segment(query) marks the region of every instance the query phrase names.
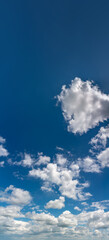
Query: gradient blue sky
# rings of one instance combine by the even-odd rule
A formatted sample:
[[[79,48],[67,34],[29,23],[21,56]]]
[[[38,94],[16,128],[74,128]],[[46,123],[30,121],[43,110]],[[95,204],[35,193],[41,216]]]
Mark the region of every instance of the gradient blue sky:
[[[74,223],[59,227],[59,233],[49,227],[50,225],[37,220],[31,224],[33,218],[28,214],[32,213],[34,206],[40,206],[35,210],[37,214],[46,214],[46,218],[49,215],[57,219],[63,214],[71,214],[64,211],[70,211],[73,215],[85,214],[84,211],[94,214],[102,214],[102,222],[106,220],[104,214],[106,212],[109,219],[108,204],[104,206],[106,202],[101,206],[95,209],[91,208],[93,202],[101,203],[101,201],[109,200],[109,173],[108,158],[106,154],[106,158],[105,168],[100,161],[98,155],[108,150],[108,120],[109,116],[108,112],[109,74],[109,2],[106,0],[87,1],[75,0],[59,0],[54,1],[48,0],[44,1],[28,0],[17,1],[11,0],[1,0],[0,5],[0,110],[1,114],[0,119],[0,135],[3,139],[0,140],[1,145],[6,153],[2,152],[0,159],[1,163],[0,172],[0,211],[6,211],[5,207],[10,207],[20,206],[20,215],[23,211],[26,217],[19,216],[17,221],[27,222],[31,225],[39,224],[40,229],[45,224],[47,231],[43,230],[39,233],[30,226],[30,232],[25,228],[24,232],[18,227],[15,231],[12,227],[10,222],[10,230],[8,231],[9,226],[1,224],[4,218],[9,218],[4,214],[0,221],[2,236],[3,240],[22,239],[22,234],[25,239],[52,239],[60,238],[71,239],[90,239],[103,238],[108,239],[109,231],[109,227],[96,227],[95,232],[90,234],[86,233],[81,237],[83,229],[74,229]],[[97,120],[95,126],[90,126],[84,131],[68,131],[69,119],[67,122],[62,113],[68,111],[68,106],[63,106],[64,96],[57,106],[57,99],[62,92],[62,86],[65,85],[69,95],[69,90],[78,79],[70,81],[76,77],[81,78],[80,83],[85,86],[88,93],[98,85],[102,97],[101,121]],[[60,156],[67,160],[67,165],[63,165],[61,171],[66,168],[68,172],[72,162],[78,165],[80,170],[80,174],[77,178],[81,184],[88,182],[90,186],[83,189],[83,192],[88,192],[93,195],[83,200],[66,196],[63,191],[58,190],[60,185],[53,180],[48,180],[52,191],[42,191],[41,188],[46,181],[40,177],[31,177],[29,172],[38,169],[41,171],[49,165],[36,165],[41,155],[46,162],[46,156],[51,157],[51,163],[55,165],[58,157]],[[107,141],[106,145],[99,148],[96,143],[96,151],[89,142],[99,133],[101,126],[104,129]],[[88,156],[93,159],[97,164],[101,164],[99,173],[92,171],[86,171],[86,166],[83,167],[84,159]],[[46,204],[51,200],[59,199],[61,197],[65,199],[64,208],[57,209],[51,208],[46,208]],[[27,201],[22,203],[17,198],[16,191],[21,188],[23,199],[23,194],[27,194]],[[77,111],[82,111],[76,104],[75,99],[69,99],[68,104],[72,106],[74,104]],[[34,163],[28,166],[22,162],[26,159],[26,156],[30,157],[31,162],[33,158]],[[89,91],[86,85],[86,80],[93,80],[94,82]],[[88,117],[92,116],[92,123],[94,120],[94,115],[89,112],[85,120],[86,125]],[[83,113],[90,107],[86,102]],[[11,199],[14,193],[16,197],[15,202]],[[10,216],[10,219],[15,222],[15,217]],[[103,93],[105,93],[107,100],[104,100]],[[95,152],[93,153],[89,152],[92,148]],[[82,205],[81,201],[85,203],[89,205]],[[91,107],[95,108],[94,101]],[[80,210],[74,209],[76,205]],[[6,190],[11,185],[15,186]],[[98,94],[99,90],[97,88],[96,93]],[[87,221],[91,221],[87,216]],[[74,113],[72,110],[71,118]],[[84,88],[81,93],[84,94]],[[87,232],[91,227],[89,225]],[[79,116],[75,120],[76,123]],[[78,98],[80,93],[77,93]]]

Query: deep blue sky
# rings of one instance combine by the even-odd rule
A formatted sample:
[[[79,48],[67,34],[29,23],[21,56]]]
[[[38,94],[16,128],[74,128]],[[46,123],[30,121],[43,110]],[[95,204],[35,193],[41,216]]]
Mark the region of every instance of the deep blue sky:
[[[1,112],[0,123],[0,133],[7,139],[7,143],[11,152],[27,150],[35,153],[42,150],[48,152],[53,151],[56,145],[58,145],[68,149],[73,147],[73,136],[65,131],[66,127],[60,109],[55,107],[56,102],[53,97],[58,94],[63,84],[69,84],[71,80],[76,76],[80,77],[84,80],[88,79],[92,79],[102,87],[102,91],[109,92],[108,81],[109,70],[108,66],[109,58],[109,30],[108,26],[109,20],[109,5],[108,1],[59,1],[4,1],[0,1],[0,27],[1,31],[0,44],[0,108]]]
[[[91,138],[96,134],[99,128],[92,129],[85,135],[79,136],[78,134],[75,136],[67,131],[67,126],[64,120],[60,106],[56,106],[56,101],[55,96],[60,93],[62,85],[68,85],[73,78],[78,77],[84,80],[94,80],[95,84],[98,84],[102,92],[109,93],[109,87],[109,1],[107,0],[83,0],[57,0],[53,1],[49,0],[42,0],[38,1],[34,0],[9,0],[1,0],[0,3],[0,114],[0,135],[6,138],[6,146],[9,151],[13,159],[17,153],[26,152],[34,155],[38,152],[43,152],[47,155],[52,156],[56,153],[56,146],[62,147],[67,151],[71,151],[74,156],[83,156],[87,155],[89,149],[87,144]],[[37,193],[35,192],[36,186],[36,180],[26,178],[23,182],[14,177],[13,170],[18,171],[19,167],[14,167],[8,166],[4,169],[0,168],[1,180],[4,175],[4,179],[1,188],[14,183],[18,187],[22,187],[22,183],[25,189],[33,191],[34,196],[37,196],[37,201],[42,200],[41,204],[43,205],[43,196],[48,199],[51,195],[47,196],[42,192],[40,195],[40,182],[37,183]],[[104,199],[109,199],[108,186],[106,183],[108,178],[109,170],[105,169],[103,174],[99,175],[83,174],[83,178],[91,180],[91,193],[95,185],[95,200],[102,200],[101,189],[99,189],[100,182],[102,186],[102,191]],[[29,172],[21,167],[20,171],[23,174]],[[55,198],[55,192],[51,194]],[[28,185],[25,184],[28,180]]]

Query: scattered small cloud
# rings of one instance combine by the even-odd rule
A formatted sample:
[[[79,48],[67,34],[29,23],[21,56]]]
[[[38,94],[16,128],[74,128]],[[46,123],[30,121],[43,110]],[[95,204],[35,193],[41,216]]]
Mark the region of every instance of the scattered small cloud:
[[[109,137],[109,125],[106,127],[101,127],[99,131],[96,136],[91,139],[90,144],[92,145],[92,149],[96,150],[100,150],[101,148],[105,148],[106,147],[107,141]]]
[[[53,209],[63,209],[61,208],[65,207],[64,201],[65,203],[65,198],[61,196],[61,197],[58,198],[60,199],[50,200],[45,206],[45,208],[48,209],[52,208]]]
[[[77,205],[76,207],[75,205],[74,210],[81,211],[81,210]]]
[[[2,145],[0,145],[0,157],[7,157],[9,153],[8,152],[6,148]]]

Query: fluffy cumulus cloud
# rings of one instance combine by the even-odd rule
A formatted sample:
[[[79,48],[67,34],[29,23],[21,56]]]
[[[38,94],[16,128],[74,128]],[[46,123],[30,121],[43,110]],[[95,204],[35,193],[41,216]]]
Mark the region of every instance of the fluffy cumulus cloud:
[[[88,156],[82,159],[80,157],[77,161],[77,166],[79,166],[79,170],[89,173],[89,172],[92,173],[101,173],[103,170],[103,168],[109,167],[109,147],[104,150],[102,150],[98,153],[96,153],[95,157],[92,157]]]
[[[5,191],[0,191],[0,200],[1,204],[0,209],[0,237],[2,240],[2,233],[4,237],[5,235],[7,240],[11,235],[11,239],[15,239],[15,236],[13,238],[13,235],[18,235],[19,236],[28,233],[30,229],[30,225],[26,220],[25,216],[22,212],[22,208],[23,209],[25,205],[27,205],[31,202],[32,198],[29,192],[19,188],[15,188],[15,187],[11,185],[4,190]]]
[[[45,165],[51,161],[49,160],[51,160],[49,156],[43,155],[43,153],[39,153],[38,155],[38,159],[37,160],[36,165],[40,166],[41,165]]]
[[[75,133],[79,133],[81,134],[86,133],[89,129],[93,128],[101,122],[108,119],[109,117],[109,95],[107,95],[103,93],[99,90],[97,86],[93,86],[92,82],[90,81],[83,81],[79,78],[75,78],[75,79],[71,81],[71,83],[68,88],[64,85],[61,92],[57,97],[59,102],[61,102],[62,110],[64,117],[68,124],[68,131]]]
[[[19,161],[12,161],[12,159],[9,159],[8,162],[10,165],[14,165],[19,166],[30,168],[33,166],[35,160],[32,158],[30,154],[24,153],[22,159]]]
[[[11,239],[16,239],[14,235],[18,236],[18,239],[22,239],[22,236],[24,240],[29,239],[33,240],[37,238],[40,239],[45,239],[45,235],[47,239],[82,239],[80,240],[86,239],[84,240],[90,239],[90,240],[94,239],[98,239],[98,237],[104,238],[106,240],[108,239],[109,231],[109,212],[104,212],[104,210],[102,209],[91,211],[85,212],[87,211],[83,211],[80,213],[76,214],[76,215],[67,210],[63,212],[58,216],[56,217],[53,215],[49,213],[41,212],[42,213],[37,213],[37,209],[36,211],[27,211],[26,213],[22,213],[22,208],[18,206],[8,206],[4,207],[0,207],[0,231],[1,235],[4,232],[7,236],[7,240],[11,235]],[[79,211],[79,208],[75,207],[76,210]]]
[[[67,161],[67,159],[61,154],[57,154],[56,156],[57,160],[57,164],[61,165],[65,165]]]
[[[79,166],[73,162],[70,166],[64,165],[67,161],[62,155],[58,155],[54,161],[53,163],[48,163],[46,167],[40,168],[35,168],[29,171],[29,176],[36,178],[39,178],[43,180],[44,184],[42,187],[42,190],[52,190],[54,186],[57,186],[59,191],[62,195],[75,200],[82,200],[86,199],[91,196],[91,194],[83,191],[85,189],[83,188],[89,187],[89,184],[87,183],[80,183],[78,178],[79,176],[79,171],[80,173]],[[58,157],[58,161],[57,159]]]
[[[27,167],[31,167],[33,163],[33,160],[31,156],[29,155],[31,154],[26,154],[25,152],[24,159],[20,162],[22,166]]]
[[[38,157],[34,158],[29,154],[25,153],[24,152],[22,159],[19,161],[12,161],[12,159],[9,159],[8,162],[10,165],[23,166],[21,167],[31,168],[37,165],[38,166],[42,165],[46,165],[51,160],[50,157],[49,157],[45,155],[42,154],[44,153],[38,153]]]
[[[90,142],[91,148],[89,151],[89,156],[78,158],[74,160],[71,159],[72,154],[66,155],[64,157],[64,149],[57,147],[58,152],[52,159],[41,152],[34,158],[31,154],[24,153],[18,161],[9,159],[8,162],[10,165],[21,166],[29,169],[28,176],[41,180],[41,190],[50,192],[53,191],[58,195],[53,201],[53,198],[46,201],[43,205],[43,210],[41,210],[39,205],[34,202],[29,191],[20,188],[16,188],[12,184],[3,191],[0,191],[0,235],[2,240],[2,234],[7,236],[5,237],[12,240],[19,239],[29,240],[44,239],[68,239],[93,240],[102,239],[109,240],[109,200],[95,202],[87,201],[92,195],[86,190],[91,184],[87,181],[83,181],[84,177],[83,172],[88,173],[101,173],[105,167],[109,167],[109,148],[107,146],[109,135],[109,126],[105,127],[101,127],[96,136],[92,138]],[[96,126],[100,123],[109,118],[109,96],[100,91],[97,86],[94,86],[92,82],[88,81],[85,82],[78,78],[75,78],[68,87],[63,86],[60,95],[57,96],[58,100],[61,104],[64,117],[68,124],[68,131],[82,134],[86,132],[90,129]],[[9,153],[4,146],[5,142],[4,138],[0,137],[0,156],[3,157],[7,157]],[[72,205],[72,209],[73,213],[68,210],[65,204],[68,200]],[[0,166],[4,167],[4,158],[0,162]],[[54,210],[51,209],[55,209],[60,214],[53,215]]]
[[[96,159],[94,159],[92,158],[88,156],[83,159],[79,159],[78,161],[78,164],[83,171],[85,172],[100,173],[101,171],[101,167],[99,163],[98,163]]]
[[[18,188],[16,188],[12,185],[11,185],[4,190],[6,191],[0,191],[0,202],[4,202],[9,204],[18,205],[26,205],[30,203],[32,199],[32,198],[29,192],[25,190]]]
[[[51,200],[45,205],[45,208],[48,209],[52,208],[55,209],[60,209],[64,207],[65,207],[64,201],[65,203],[65,198],[61,196],[59,199]]]

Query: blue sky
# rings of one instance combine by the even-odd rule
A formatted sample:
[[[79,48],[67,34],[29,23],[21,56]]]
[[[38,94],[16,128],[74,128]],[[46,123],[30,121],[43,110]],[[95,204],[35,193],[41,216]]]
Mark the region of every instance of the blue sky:
[[[61,0],[57,1],[43,0],[40,1],[30,0],[24,1],[5,0],[0,2],[0,26],[1,32],[0,43],[0,110],[1,114],[0,121],[0,179],[1,183],[0,188],[0,226],[1,238],[10,240],[27,239],[33,240],[38,239],[79,239],[83,240],[102,239],[108,240],[109,235],[109,128],[109,87],[108,83],[109,75],[109,31],[108,27],[109,19],[109,4],[108,0],[100,1]]]

